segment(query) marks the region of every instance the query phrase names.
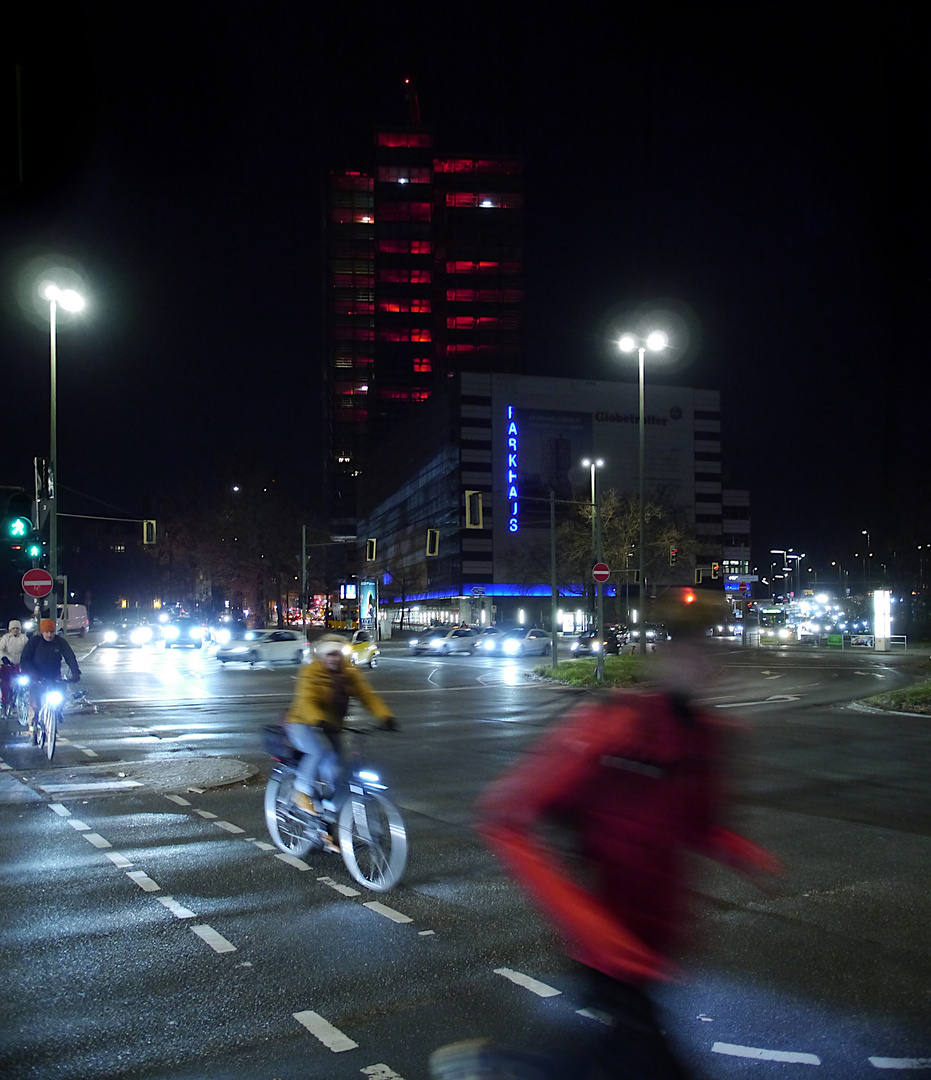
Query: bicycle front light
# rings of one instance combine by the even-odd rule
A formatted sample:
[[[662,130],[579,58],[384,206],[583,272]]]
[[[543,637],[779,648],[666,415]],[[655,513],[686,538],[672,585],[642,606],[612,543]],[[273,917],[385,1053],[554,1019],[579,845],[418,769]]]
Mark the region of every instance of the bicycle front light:
[[[28,675],[20,674],[17,679],[18,685],[23,687],[28,686],[30,680]]]
[[[378,783],[380,779],[379,775],[373,772],[366,770],[358,772],[360,779],[370,783]]]
[[[61,705],[64,699],[62,694],[58,691],[50,691],[46,696],[46,703],[51,706],[56,708]]]

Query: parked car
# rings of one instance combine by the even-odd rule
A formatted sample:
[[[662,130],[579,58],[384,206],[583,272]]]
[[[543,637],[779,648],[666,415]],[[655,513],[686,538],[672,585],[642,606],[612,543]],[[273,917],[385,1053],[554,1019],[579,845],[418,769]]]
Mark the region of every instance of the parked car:
[[[103,630],[100,645],[108,647],[131,647],[140,648],[160,639],[159,632],[145,621],[137,618],[125,618],[112,623]]]
[[[190,616],[180,616],[177,618],[164,624],[162,628],[162,635],[167,649],[182,646],[188,646],[200,649],[206,641],[210,640],[209,630],[205,624]]]
[[[67,634],[72,633],[84,638],[90,625],[86,606],[68,602],[66,611],[62,604],[58,604],[58,613],[57,628],[58,632]]]
[[[472,654],[478,646],[479,637],[471,628],[463,627],[445,628],[447,627],[433,627],[411,639],[409,643],[411,650],[417,654],[429,653],[433,654],[446,655],[457,652],[464,652]]]
[[[238,662],[254,665],[258,663],[290,663],[299,665],[310,658],[310,647],[304,638],[303,634],[291,629],[268,629],[266,630],[246,630],[242,637],[233,637],[218,647],[217,658],[221,663]]]
[[[506,656],[545,655],[549,654],[552,644],[550,633],[540,628],[528,628],[522,627],[507,631],[502,639],[499,651]]]
[[[670,636],[663,624],[644,623],[645,634],[647,642],[666,641],[670,640]],[[629,641],[640,641],[640,627],[635,627],[630,630]]]
[[[376,667],[380,653],[372,631],[363,629],[345,630],[328,631],[329,634],[335,634],[346,637],[344,653],[349,661],[353,666],[362,666],[366,665],[370,668]]]

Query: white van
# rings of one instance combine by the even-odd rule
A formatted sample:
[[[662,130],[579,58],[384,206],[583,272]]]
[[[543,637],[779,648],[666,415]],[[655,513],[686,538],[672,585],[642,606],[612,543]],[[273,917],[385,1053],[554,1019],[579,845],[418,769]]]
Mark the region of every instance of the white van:
[[[87,610],[84,605],[68,603],[66,606],[58,605],[58,614],[57,627],[59,632],[75,633],[82,637],[86,635],[89,627],[89,620]]]

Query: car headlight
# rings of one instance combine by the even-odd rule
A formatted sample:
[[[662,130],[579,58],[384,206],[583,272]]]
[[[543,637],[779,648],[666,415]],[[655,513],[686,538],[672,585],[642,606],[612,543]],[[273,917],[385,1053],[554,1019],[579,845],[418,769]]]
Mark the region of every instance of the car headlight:
[[[179,635],[179,631],[176,626],[166,625],[163,631],[164,637],[168,640],[173,640],[177,639]]]
[[[132,631],[130,638],[133,644],[138,645],[146,644],[151,638],[151,630],[147,627],[139,627]]]
[[[781,639],[787,639],[789,636],[789,632],[787,628],[783,628],[779,630],[778,635]]]
[[[227,629],[221,629],[217,634],[217,640],[219,644],[227,644],[231,639],[231,632]]]
[[[443,643],[443,638],[436,637],[430,640],[429,645],[435,648],[440,647]]]
[[[117,639],[117,635],[115,631],[109,630],[104,633],[103,642],[106,644],[115,642]]]
[[[601,649],[601,642],[593,641],[591,645],[592,652],[599,652]]]
[[[520,646],[520,642],[514,640],[510,640],[504,643],[503,650],[506,654],[512,655],[517,653]]]
[[[571,646],[571,650],[569,651],[577,651],[579,647],[579,643],[577,642],[573,642]]]
[[[495,644],[493,640],[490,639],[485,641],[483,646],[486,650],[490,651],[494,651]]]
[[[419,643],[419,639],[415,638],[411,639],[409,643],[410,647],[416,647]]]

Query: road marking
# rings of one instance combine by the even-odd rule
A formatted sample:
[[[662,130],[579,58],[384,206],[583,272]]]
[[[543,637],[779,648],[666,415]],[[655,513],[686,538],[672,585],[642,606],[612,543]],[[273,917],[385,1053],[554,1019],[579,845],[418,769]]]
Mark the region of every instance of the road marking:
[[[8,770],[12,770],[12,766],[6,762],[2,762],[0,765],[0,770],[4,771]]]
[[[275,857],[286,863],[295,867],[303,871],[306,871],[311,869],[310,865],[295,856],[285,853],[278,853]]]
[[[527,975],[508,968],[497,968],[494,972],[527,989],[542,997],[560,996],[562,992]]]
[[[131,861],[119,852],[109,851],[105,853],[107,858],[111,860],[117,867],[122,868],[128,867],[133,865]]]
[[[311,1010],[305,1010],[291,1015],[301,1024],[316,1038],[334,1053],[338,1053],[357,1048],[358,1044],[351,1039],[317,1013]]]
[[[725,1043],[715,1042],[712,1047],[712,1052],[738,1057],[774,1061],[815,1065],[821,1065],[821,1060],[817,1055],[806,1053],[777,1051]]]
[[[142,782],[133,780],[120,780],[116,781],[108,781],[81,783],[40,785],[40,790],[50,794],[64,794],[70,792],[77,792],[107,790],[120,790],[142,786]]]
[[[431,929],[432,930],[423,930],[418,932],[418,936],[435,936],[435,931]]]
[[[63,804],[57,803],[49,804],[49,809],[53,812],[62,817],[66,818],[71,816],[71,812]]]
[[[892,1058],[871,1056],[868,1059],[871,1065],[879,1069],[895,1069],[902,1070],[931,1069],[931,1057],[917,1058]]]
[[[214,824],[227,831],[234,834],[240,834],[245,832],[245,830],[229,822],[222,820],[216,820]]]
[[[99,834],[92,832],[84,832],[81,835],[94,846],[101,849],[112,847],[111,843],[104,838]]]
[[[190,801],[179,795],[173,794],[169,794],[164,797],[170,801],[180,806],[189,806],[191,805]]]
[[[170,896],[164,896],[155,898],[166,907],[176,917],[180,919],[184,919],[196,917],[196,913],[185,907],[175,900]]]
[[[216,820],[219,816],[206,810],[199,809],[195,809],[195,813],[205,819],[210,820]]]
[[[409,923],[413,921],[411,918],[379,902],[367,902],[361,905],[387,918],[396,923]]]
[[[199,794],[203,794],[205,791],[205,789],[198,787],[193,787],[193,786],[186,789],[190,792]]]
[[[763,700],[722,704],[718,704],[714,707],[721,709],[736,708],[743,708],[752,706],[767,705],[801,700],[799,695],[775,695]]]
[[[89,757],[98,757],[98,754],[92,749],[83,747],[79,747],[82,753]]]
[[[75,818],[71,817],[67,819],[69,825],[77,831],[86,831],[90,829],[90,826]]]
[[[402,1076],[383,1063],[378,1063],[360,1070],[361,1074],[370,1078],[370,1080],[405,1080]]]
[[[236,947],[211,927],[205,924],[197,925],[192,927],[193,932],[208,944],[218,953],[224,953],[236,951]]]
[[[160,885],[152,879],[143,871],[128,871],[127,876],[146,892],[160,891]]]
[[[271,851],[275,850],[274,845],[264,841],[254,839],[250,841],[261,850],[266,851]]]
[[[328,877],[318,877],[317,881],[324,884],[345,896],[356,896],[360,895],[360,891],[334,881]]]
[[[593,1019],[607,1026],[613,1026],[615,1022],[613,1017],[609,1014],[594,1008],[586,1008],[584,1009],[576,1010],[577,1014],[589,1018]]]

